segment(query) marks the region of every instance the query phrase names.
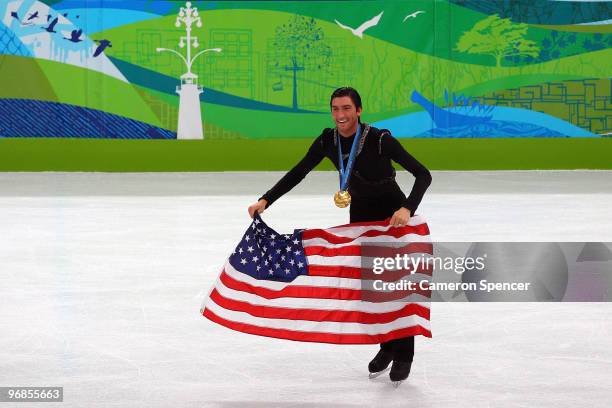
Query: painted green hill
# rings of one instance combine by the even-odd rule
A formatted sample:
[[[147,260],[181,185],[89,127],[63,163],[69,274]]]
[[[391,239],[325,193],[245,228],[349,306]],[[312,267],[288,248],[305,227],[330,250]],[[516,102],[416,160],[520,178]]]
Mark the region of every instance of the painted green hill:
[[[134,88],[134,86],[99,72],[85,69],[71,65],[46,60],[15,56],[3,55],[0,67],[0,98],[35,99],[45,101],[59,102],[99,110],[137,120],[157,126],[161,126],[159,119]],[[18,87],[14,83],[24,83]],[[27,82],[22,80],[28,78]]]
[[[8,55],[0,55],[0,98],[35,99],[50,101],[57,101],[58,98],[44,72],[39,65],[37,60],[33,58]],[[15,86],[15,84],[20,84],[20,86]]]

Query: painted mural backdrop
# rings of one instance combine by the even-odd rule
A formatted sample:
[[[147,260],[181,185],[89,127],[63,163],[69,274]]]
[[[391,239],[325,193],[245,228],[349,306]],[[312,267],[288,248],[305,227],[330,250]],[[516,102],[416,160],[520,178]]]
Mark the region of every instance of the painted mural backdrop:
[[[487,0],[425,0],[337,1],[193,1],[201,21],[192,27],[192,50],[217,49],[194,60],[190,70],[203,90],[198,101],[206,139],[313,137],[330,124],[328,97],[337,86],[353,86],[363,94],[366,121],[392,130],[397,137],[598,137],[612,133],[612,1]],[[115,0],[0,0],[0,137],[176,138],[179,121],[179,97],[177,87],[186,73],[185,62],[173,52],[158,52],[159,47],[185,54],[185,28],[176,20],[185,1]]]

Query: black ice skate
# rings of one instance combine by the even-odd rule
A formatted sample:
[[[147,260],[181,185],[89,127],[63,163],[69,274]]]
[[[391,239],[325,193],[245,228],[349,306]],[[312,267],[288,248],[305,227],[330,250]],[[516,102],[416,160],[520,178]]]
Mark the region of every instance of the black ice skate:
[[[394,386],[394,387],[398,387],[401,383],[403,381],[408,378],[411,368],[412,361],[393,361],[393,362],[389,376]]]
[[[369,364],[368,368],[370,373],[368,378],[372,379],[377,377],[381,374],[387,369],[393,358],[393,354],[386,352],[381,349]]]

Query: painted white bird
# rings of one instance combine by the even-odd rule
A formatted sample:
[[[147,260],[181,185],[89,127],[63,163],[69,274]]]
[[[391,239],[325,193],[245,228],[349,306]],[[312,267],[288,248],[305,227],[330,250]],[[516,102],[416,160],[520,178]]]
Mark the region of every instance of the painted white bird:
[[[337,20],[334,21],[342,28],[346,29],[352,32],[356,37],[363,38],[364,31],[368,29],[377,25],[383,15],[384,11],[381,12],[381,13],[369,20],[360,25],[358,28],[354,29],[348,26],[344,25]]]
[[[403,20],[404,23],[408,18],[416,18],[419,14],[424,13],[425,13],[425,11],[419,10],[407,15]]]

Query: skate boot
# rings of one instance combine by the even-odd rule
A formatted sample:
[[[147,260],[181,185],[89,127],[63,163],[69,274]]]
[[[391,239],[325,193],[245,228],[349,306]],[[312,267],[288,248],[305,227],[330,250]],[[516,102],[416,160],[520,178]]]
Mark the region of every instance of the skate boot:
[[[411,368],[412,361],[393,361],[393,362],[389,376],[393,384],[396,389],[401,383],[401,382],[408,378]]]
[[[375,378],[381,374],[386,370],[393,359],[393,355],[380,349],[377,354],[369,364],[368,368],[370,373],[369,376],[370,379]]]

